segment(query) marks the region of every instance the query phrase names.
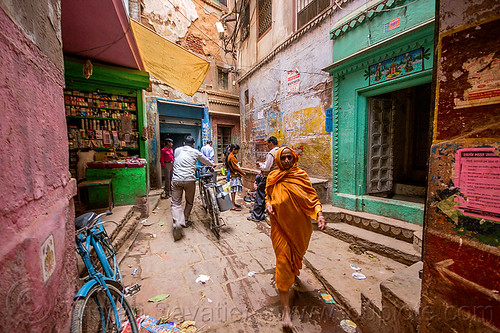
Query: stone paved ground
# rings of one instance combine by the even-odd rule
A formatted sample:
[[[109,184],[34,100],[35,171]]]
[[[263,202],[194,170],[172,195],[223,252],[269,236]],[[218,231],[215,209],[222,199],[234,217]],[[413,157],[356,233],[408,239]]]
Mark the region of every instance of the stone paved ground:
[[[184,239],[173,243],[170,209],[170,200],[160,200],[156,214],[152,213],[147,222],[139,226],[135,240],[129,248],[120,251],[129,250],[120,264],[125,285],[142,284],[141,292],[129,298],[131,305],[137,309],[139,314],[146,314],[154,317],[169,316],[171,321],[194,320],[198,328],[206,332],[281,332],[279,298],[274,281],[274,257],[267,224],[263,222],[257,223],[247,221],[248,207],[240,212],[232,211],[221,213],[228,225],[222,229],[220,241],[208,229],[208,217],[196,202],[191,218],[194,222],[193,226],[184,230]],[[292,296],[294,332],[345,332],[339,325],[340,320],[347,318],[343,311],[334,304],[325,304],[318,293],[325,289],[309,270],[303,269],[300,278],[300,284],[294,287]],[[170,294],[169,298],[156,304],[147,301],[158,294]],[[196,278],[202,273],[211,277],[206,284],[195,283]],[[248,272],[256,272],[254,276],[248,276]],[[130,274],[137,268],[136,275]]]

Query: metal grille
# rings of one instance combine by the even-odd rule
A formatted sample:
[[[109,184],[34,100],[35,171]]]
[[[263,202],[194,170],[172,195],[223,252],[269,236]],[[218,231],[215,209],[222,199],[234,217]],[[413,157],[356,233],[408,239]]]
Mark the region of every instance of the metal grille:
[[[384,98],[371,98],[370,103],[368,133],[368,148],[367,189],[367,193],[378,193],[391,191],[393,186],[393,151],[394,111],[393,100]]]
[[[258,33],[258,37],[261,37],[267,30],[271,28],[272,22],[272,0],[259,0],[258,3],[258,16],[259,20]]]
[[[308,23],[330,5],[330,0],[297,0],[297,28],[299,29]]]

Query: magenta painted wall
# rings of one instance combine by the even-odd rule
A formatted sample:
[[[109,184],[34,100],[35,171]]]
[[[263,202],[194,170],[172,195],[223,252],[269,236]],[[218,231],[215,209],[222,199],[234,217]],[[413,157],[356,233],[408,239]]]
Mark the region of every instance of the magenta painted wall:
[[[69,320],[76,283],[76,270],[74,246],[74,207],[72,199],[76,191],[76,186],[68,171],[68,147],[63,96],[64,78],[62,64],[62,46],[57,32],[61,24],[54,17],[60,18],[60,4],[54,0],[35,6],[29,11],[23,11],[23,20],[15,21],[7,5],[0,5],[0,144],[2,151],[0,162],[0,269],[0,331],[11,332],[64,332],[69,330]],[[44,279],[43,271],[50,269],[49,260],[42,264],[41,246],[51,236],[54,242],[53,272]],[[54,29],[40,35],[29,33],[32,27],[53,25]]]

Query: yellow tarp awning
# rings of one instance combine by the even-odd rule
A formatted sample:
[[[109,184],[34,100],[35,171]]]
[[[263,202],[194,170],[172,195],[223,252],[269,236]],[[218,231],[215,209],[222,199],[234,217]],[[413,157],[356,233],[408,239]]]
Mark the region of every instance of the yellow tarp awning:
[[[144,26],[134,20],[130,20],[133,32],[146,70],[160,80],[172,87],[190,96],[196,92],[203,82],[209,70],[209,62],[198,56],[173,43]]]

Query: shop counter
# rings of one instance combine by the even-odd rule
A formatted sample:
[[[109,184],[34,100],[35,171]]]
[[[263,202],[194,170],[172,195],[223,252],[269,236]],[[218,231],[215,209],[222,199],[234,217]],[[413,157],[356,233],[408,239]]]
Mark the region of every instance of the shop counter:
[[[136,197],[147,196],[146,164],[119,164],[108,163],[105,165],[94,163],[89,163],[86,173],[86,178],[88,181],[108,179],[112,179],[112,194],[115,206],[124,205],[131,205],[136,204]],[[92,207],[104,207],[108,206],[108,193],[106,188],[102,187],[93,187],[89,189],[89,205]]]

